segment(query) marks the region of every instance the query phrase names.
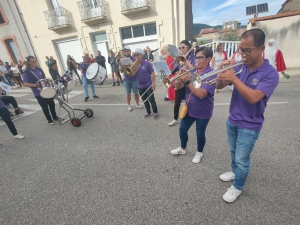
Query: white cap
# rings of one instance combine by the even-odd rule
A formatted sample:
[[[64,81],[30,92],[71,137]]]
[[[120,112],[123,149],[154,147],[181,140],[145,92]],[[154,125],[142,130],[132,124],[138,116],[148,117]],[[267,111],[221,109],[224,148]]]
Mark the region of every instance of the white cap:
[[[140,48],[136,48],[134,52],[136,54],[142,54],[143,56],[144,53],[142,49]]]
[[[131,50],[129,46],[124,46],[123,50]]]

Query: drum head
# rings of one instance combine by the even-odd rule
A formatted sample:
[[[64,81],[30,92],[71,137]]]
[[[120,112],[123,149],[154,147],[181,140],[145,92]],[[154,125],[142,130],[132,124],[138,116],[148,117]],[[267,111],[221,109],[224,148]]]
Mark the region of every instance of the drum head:
[[[67,84],[67,90],[70,91],[75,87],[77,83],[76,80],[72,80],[68,82],[70,83]]]
[[[51,98],[55,96],[56,92],[56,90],[54,88],[51,87],[43,89],[40,93],[40,96],[44,98]]]
[[[96,84],[99,85],[103,83],[107,76],[107,72],[106,69],[100,66],[99,65],[99,70],[95,77],[92,79],[90,80],[92,81]]]
[[[91,79],[92,79],[96,76],[100,66],[96,63],[92,63],[88,68],[86,72],[86,78],[90,80]]]

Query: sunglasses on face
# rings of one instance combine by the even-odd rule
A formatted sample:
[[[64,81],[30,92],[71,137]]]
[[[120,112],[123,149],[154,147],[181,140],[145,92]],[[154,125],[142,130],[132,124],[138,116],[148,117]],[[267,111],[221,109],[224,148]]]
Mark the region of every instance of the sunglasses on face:
[[[179,49],[189,48],[186,46],[181,46],[183,47],[179,47]]]
[[[201,60],[207,58],[203,56],[195,56],[196,61],[197,60]]]

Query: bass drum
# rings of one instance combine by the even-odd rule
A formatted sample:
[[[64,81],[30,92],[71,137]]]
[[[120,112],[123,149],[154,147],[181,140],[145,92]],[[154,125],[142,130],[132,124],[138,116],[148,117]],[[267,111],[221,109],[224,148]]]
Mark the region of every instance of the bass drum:
[[[103,84],[103,83],[107,77],[107,73],[106,69],[100,66],[96,63],[92,63],[88,68],[86,72],[86,77],[89,81],[93,81],[95,84],[99,85]]]

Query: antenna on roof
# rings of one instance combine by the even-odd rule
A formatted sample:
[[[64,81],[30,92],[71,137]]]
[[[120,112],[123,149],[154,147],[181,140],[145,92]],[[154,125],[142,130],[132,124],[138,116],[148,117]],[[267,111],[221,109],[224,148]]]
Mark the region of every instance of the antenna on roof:
[[[265,4],[260,4],[246,7],[246,16],[253,15],[255,19],[259,13],[262,13],[269,12],[268,7],[268,3],[263,3]]]

